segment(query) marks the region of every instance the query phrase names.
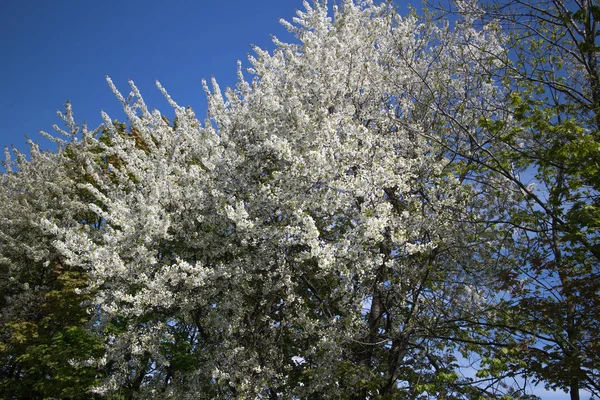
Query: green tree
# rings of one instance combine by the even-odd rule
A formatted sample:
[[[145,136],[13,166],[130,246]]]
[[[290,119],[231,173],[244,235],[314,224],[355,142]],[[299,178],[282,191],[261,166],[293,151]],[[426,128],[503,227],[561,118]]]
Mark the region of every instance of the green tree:
[[[482,22],[496,21],[506,36],[507,57],[497,59],[504,67],[495,78],[507,88],[506,119],[496,119],[483,116],[479,123],[479,136],[470,138],[475,145],[470,153],[461,152],[479,176],[495,175],[512,182],[521,194],[514,207],[498,219],[512,230],[515,241],[499,277],[510,294],[497,321],[486,321],[500,335],[510,334],[516,342],[510,355],[488,348],[488,360],[504,360],[508,369],[531,377],[550,388],[567,390],[573,400],[578,399],[580,389],[600,394],[599,321],[600,291],[600,183],[598,169],[600,162],[600,71],[598,65],[598,28],[600,9],[595,1],[585,0],[565,1],[561,0],[509,1],[456,2],[453,10]]]

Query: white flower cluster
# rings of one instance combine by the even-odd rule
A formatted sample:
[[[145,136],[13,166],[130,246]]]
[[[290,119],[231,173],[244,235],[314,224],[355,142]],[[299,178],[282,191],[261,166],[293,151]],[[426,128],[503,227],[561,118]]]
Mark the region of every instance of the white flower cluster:
[[[134,84],[127,99],[108,81],[127,113],[130,132],[124,132],[105,114],[105,135],[86,134],[68,148],[81,163],[85,181],[68,184],[85,195],[85,210],[98,221],[96,227],[62,216],[44,215],[39,228],[52,238],[52,248],[66,264],[85,267],[91,277],[87,291],[94,295],[96,328],[106,339],[105,363],[111,369],[101,393],[135,385],[142,398],[187,397],[192,393],[237,398],[340,398],[358,389],[361,381],[374,379],[368,367],[392,356],[424,360],[428,331],[470,310],[465,299],[487,299],[477,291],[485,266],[470,243],[474,234],[467,215],[480,207],[475,192],[455,178],[439,141],[446,137],[468,140],[453,124],[469,125],[478,119],[482,103],[494,103],[497,89],[485,79],[493,65],[472,58],[501,51],[492,31],[474,32],[471,26],[458,24],[456,29],[397,15],[390,6],[346,0],[331,16],[326,5],[316,2],[285,25],[298,39],[291,44],[275,40],[277,47],[272,54],[257,48],[250,59],[253,81],[246,81],[240,68],[238,87],[222,93],[216,82],[205,86],[209,101],[208,121],[201,123],[191,111],[180,107],[159,87],[176,110],[177,122],[171,126],[158,112],[149,111]],[[58,177],[48,177],[43,183],[31,183],[48,191],[65,190]],[[48,258],[43,250],[23,248],[33,260]],[[374,375],[399,380],[397,370],[388,369]],[[425,361],[413,362],[414,371],[428,368]],[[380,383],[381,392],[394,387]]]

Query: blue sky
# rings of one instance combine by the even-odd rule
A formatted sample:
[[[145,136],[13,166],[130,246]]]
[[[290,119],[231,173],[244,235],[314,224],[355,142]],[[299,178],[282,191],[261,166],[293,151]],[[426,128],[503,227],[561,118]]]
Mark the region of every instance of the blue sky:
[[[270,34],[285,38],[287,32],[278,22],[279,18],[291,19],[302,2],[275,0],[248,1],[122,0],[91,1],[63,0],[55,2],[44,0],[5,0],[0,2],[0,113],[1,121],[0,144],[25,149],[25,133],[37,141],[45,141],[38,134],[39,130],[51,131],[53,123],[59,122],[55,112],[69,99],[78,121],[87,121],[90,126],[101,123],[100,110],[106,110],[112,118],[123,119],[119,104],[104,80],[108,74],[122,91],[128,91],[127,80],[133,79],[151,107],[170,115],[169,107],[153,83],[158,78],[178,103],[184,106],[191,105],[201,117],[204,113],[206,105],[200,79],[215,76],[222,86],[235,84],[237,59],[245,60],[251,44],[271,48]]]
[[[72,102],[76,119],[95,127],[101,122],[100,109],[107,112],[114,118],[124,120],[119,103],[110,91],[104,78],[108,74],[122,91],[128,92],[127,80],[133,79],[151,108],[157,108],[167,115],[171,114],[170,108],[153,83],[157,78],[180,105],[193,107],[201,117],[207,105],[200,81],[215,76],[222,87],[235,84],[237,59],[245,62],[252,44],[271,49],[270,33],[284,39],[289,35],[278,22],[279,18],[291,19],[296,9],[303,7],[300,0],[223,1],[213,0],[108,0],[100,1],[62,0],[54,2],[47,0],[1,0],[0,5],[0,141],[1,147],[13,145],[22,150],[26,150],[25,135],[48,146],[47,142],[37,134],[39,130],[52,131],[52,124],[60,122],[55,112],[68,100]],[[542,398],[557,400],[569,398],[565,393],[552,393],[537,389]]]

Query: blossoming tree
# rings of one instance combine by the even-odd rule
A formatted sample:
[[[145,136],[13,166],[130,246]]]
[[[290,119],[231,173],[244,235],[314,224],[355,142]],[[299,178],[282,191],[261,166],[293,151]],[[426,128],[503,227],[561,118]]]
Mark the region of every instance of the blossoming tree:
[[[204,87],[210,103],[206,120],[199,121],[192,110],[179,107],[160,86],[178,115],[172,126],[158,111],[149,111],[134,84],[127,99],[109,82],[128,115],[129,135],[106,114],[104,135],[75,136],[60,145],[82,161],[83,180],[74,183],[87,200],[88,220],[66,224],[43,215],[38,218],[63,264],[85,271],[88,284],[78,292],[90,297],[91,327],[105,344],[102,357],[71,361],[75,366],[102,368],[107,376],[94,390],[97,394],[149,398],[424,398],[493,396],[499,393],[493,385],[479,386],[458,371],[457,352],[467,353],[487,340],[479,322],[493,311],[498,295],[491,280],[499,257],[503,257],[505,233],[495,225],[480,222],[511,202],[511,182],[494,176],[483,186],[454,148],[469,150],[473,137],[486,134],[477,122],[482,118],[507,121],[501,87],[491,78],[504,54],[493,23],[477,30],[469,18],[441,26],[428,19],[398,15],[391,6],[346,0],[339,8],[308,2],[292,23],[281,21],[297,39],[289,44],[276,39],[273,53],[255,47],[247,80],[240,65],[237,87],[222,91],[215,81]]]

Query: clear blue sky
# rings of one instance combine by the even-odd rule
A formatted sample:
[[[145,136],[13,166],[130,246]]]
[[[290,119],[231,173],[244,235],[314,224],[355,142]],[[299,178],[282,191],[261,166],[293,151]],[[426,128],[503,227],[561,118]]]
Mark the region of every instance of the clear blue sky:
[[[285,38],[288,33],[278,22],[279,18],[291,19],[296,9],[302,6],[301,1],[267,0],[256,1],[152,0],[58,0],[1,0],[0,7],[0,146],[13,145],[25,151],[25,134],[37,141],[45,142],[38,134],[39,130],[51,131],[53,123],[60,122],[55,113],[68,100],[72,102],[76,119],[81,122],[87,120],[90,126],[101,123],[100,110],[106,110],[112,118],[124,119],[118,102],[106,85],[105,76],[109,75],[121,91],[128,91],[127,81],[132,78],[152,108],[158,108],[169,116],[170,108],[153,84],[157,78],[180,105],[193,107],[201,117],[207,108],[200,81],[214,75],[223,87],[236,83],[236,60],[245,61],[252,44],[272,49],[270,34]]]
[[[52,124],[60,122],[55,112],[68,100],[72,102],[76,119],[95,127],[101,122],[100,109],[107,112],[114,118],[124,120],[120,105],[107,86],[104,76],[109,75],[121,91],[128,92],[127,80],[134,80],[150,107],[160,109],[164,114],[171,115],[170,107],[153,84],[157,78],[181,106],[193,106],[200,118],[204,115],[206,104],[200,81],[215,76],[222,87],[235,84],[237,59],[247,64],[245,55],[251,51],[251,43],[272,50],[270,33],[284,39],[290,36],[278,22],[279,18],[291,19],[302,5],[301,0],[229,0],[225,1],[213,0],[0,0],[0,147],[14,145],[22,151],[26,150],[25,135],[46,145],[38,130],[52,131]],[[545,399],[567,399],[566,394],[546,392],[538,388],[537,392]],[[420,6],[420,0],[413,0],[413,5]]]

